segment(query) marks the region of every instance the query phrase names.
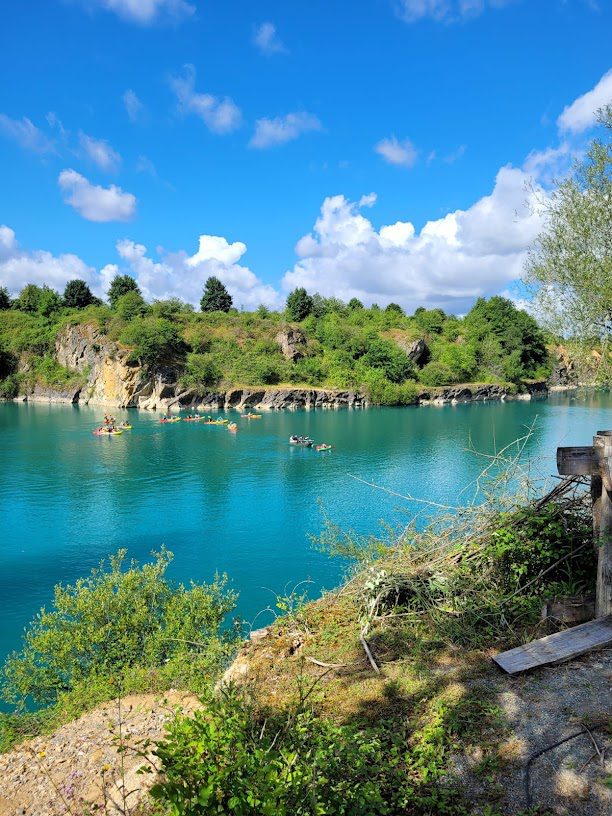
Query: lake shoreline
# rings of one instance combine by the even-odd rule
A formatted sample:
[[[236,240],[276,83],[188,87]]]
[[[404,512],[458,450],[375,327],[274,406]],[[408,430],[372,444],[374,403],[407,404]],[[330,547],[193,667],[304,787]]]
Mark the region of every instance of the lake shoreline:
[[[382,407],[369,401],[368,396],[357,391],[329,389],[282,387],[247,387],[199,393],[192,389],[181,391],[175,386],[168,389],[159,374],[159,382],[148,395],[126,401],[118,399],[90,398],[80,390],[63,391],[37,386],[33,392],[2,401],[20,403],[75,404],[116,408],[134,408],[150,411],[179,412],[188,410],[210,412],[254,410],[272,412],[280,411],[361,409]],[[545,381],[524,382],[518,388],[508,385],[471,383],[425,389],[410,403],[400,407],[439,406],[483,402],[529,401],[535,399],[546,399],[552,394],[583,390],[606,390],[606,386],[591,384],[548,385]]]

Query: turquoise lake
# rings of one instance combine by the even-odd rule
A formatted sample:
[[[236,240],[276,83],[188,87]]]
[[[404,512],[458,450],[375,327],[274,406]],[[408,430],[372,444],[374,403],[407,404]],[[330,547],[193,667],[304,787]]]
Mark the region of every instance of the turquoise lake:
[[[451,504],[482,469],[482,460],[467,450],[471,443],[478,451],[493,452],[520,436],[536,419],[536,429],[526,448],[542,475],[554,474],[557,445],[589,444],[595,431],[612,427],[612,396],[608,393],[575,393],[536,401],[411,408],[264,414],[261,420],[236,419],[240,429],[234,436],[224,428],[191,423],[160,424],[156,415],[145,412],[114,411],[118,419],[129,418],[134,428],[115,438],[97,438],[90,433],[103,417],[103,408],[28,404],[0,404],[1,463],[0,472],[0,659],[19,645],[23,629],[42,605],[50,601],[54,584],[82,577],[104,557],[122,547],[141,561],[164,544],[176,555],[169,572],[173,579],[205,581],[217,571],[227,573],[240,595],[237,614],[261,627],[269,621],[276,597],[307,578],[313,595],[338,583],[343,565],[312,548],[309,536],[321,531],[324,510],[334,522],[367,534],[381,531],[381,520],[399,528],[409,518],[410,504],[351,478],[357,477],[400,493]],[[292,432],[334,444],[334,451],[322,454],[288,445]]]

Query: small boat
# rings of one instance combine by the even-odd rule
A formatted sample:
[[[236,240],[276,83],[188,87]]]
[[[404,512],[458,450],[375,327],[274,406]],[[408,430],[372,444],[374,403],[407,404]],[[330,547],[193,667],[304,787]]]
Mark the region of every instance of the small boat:
[[[179,422],[181,421],[181,417],[170,417],[166,418],[162,418],[160,419],[160,423],[169,424]]]
[[[332,449],[332,446],[325,443],[321,443],[323,444],[316,445],[314,449],[318,452],[322,452],[327,451]]]
[[[183,421],[190,422],[196,422],[200,420],[200,416],[188,416],[186,417],[182,417]]]
[[[115,428],[100,428],[92,431],[93,435],[100,436],[114,436],[123,434],[121,429]]]
[[[261,419],[263,415],[259,414],[248,413],[246,414],[241,415],[242,418],[251,419]]]
[[[289,440],[289,444],[298,446],[309,447],[313,445],[314,440],[307,436],[290,435]]]
[[[132,425],[126,422],[123,422],[117,427],[121,430],[130,430],[132,429]]]

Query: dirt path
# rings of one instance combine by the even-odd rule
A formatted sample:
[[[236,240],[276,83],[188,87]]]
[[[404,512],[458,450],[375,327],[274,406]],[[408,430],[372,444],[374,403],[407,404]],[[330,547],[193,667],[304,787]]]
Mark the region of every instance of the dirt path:
[[[116,738],[120,723],[124,734],[129,733],[131,743],[145,738],[154,741],[162,735],[165,723],[173,716],[173,709],[177,706],[190,713],[199,704],[193,696],[177,692],[168,692],[163,699],[152,694],[128,696],[121,701],[121,709],[116,701],[104,704],[48,736],[37,738],[0,757],[0,816],[63,816],[68,813],[77,816],[87,813],[116,814],[124,812],[124,789],[128,806],[132,809],[144,798],[146,789],[153,781],[152,774],[138,775],[135,771],[144,764],[142,758],[126,753],[123,761],[117,750]]]

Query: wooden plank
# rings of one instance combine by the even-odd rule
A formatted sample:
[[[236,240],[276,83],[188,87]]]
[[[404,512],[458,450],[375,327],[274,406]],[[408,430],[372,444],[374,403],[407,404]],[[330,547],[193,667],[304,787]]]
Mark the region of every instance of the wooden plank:
[[[585,446],[581,447],[559,447],[557,450],[557,467],[560,475],[594,475],[599,473],[599,466],[595,451],[592,446]]]
[[[514,675],[541,666],[550,665],[566,661],[592,650],[604,647],[612,643],[612,614],[605,617],[596,619],[564,631],[547,636],[520,647],[496,655],[493,659],[497,665],[509,674]]]
[[[600,523],[599,536],[595,539],[598,547],[598,562],[596,592],[596,617],[601,618],[612,614],[612,431],[600,431],[594,438],[594,450],[598,460],[602,484],[600,504],[598,509]]]

